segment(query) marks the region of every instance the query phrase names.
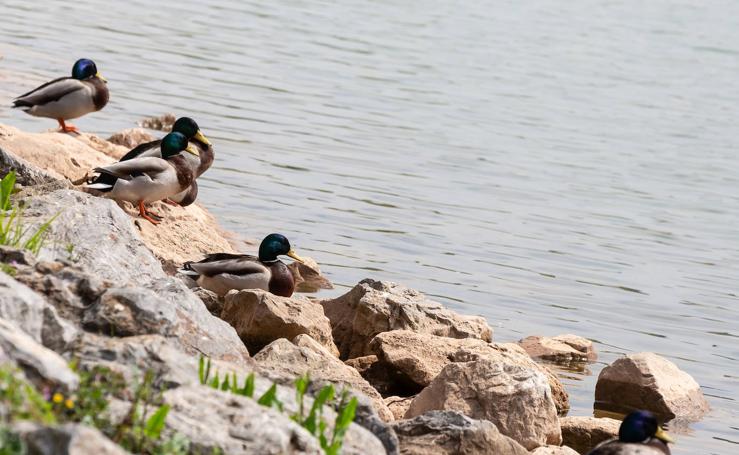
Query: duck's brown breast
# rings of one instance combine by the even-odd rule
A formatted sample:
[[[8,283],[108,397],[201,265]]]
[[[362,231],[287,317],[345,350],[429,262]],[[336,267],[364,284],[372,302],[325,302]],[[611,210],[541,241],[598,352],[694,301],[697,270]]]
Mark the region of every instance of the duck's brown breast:
[[[278,261],[272,263],[266,264],[269,268],[271,273],[271,278],[269,282],[269,292],[276,295],[286,297],[291,297],[295,287],[293,275],[284,263],[278,260]]]

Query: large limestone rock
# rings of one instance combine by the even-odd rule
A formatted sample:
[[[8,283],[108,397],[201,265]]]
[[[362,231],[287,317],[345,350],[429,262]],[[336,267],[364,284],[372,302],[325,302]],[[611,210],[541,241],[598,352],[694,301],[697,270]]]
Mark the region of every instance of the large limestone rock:
[[[124,455],[129,453],[110,440],[98,430],[81,424],[66,424],[53,427],[48,427],[28,422],[21,422],[14,427],[28,448],[28,453],[35,455]]]
[[[39,388],[50,385],[62,387],[68,390],[76,388],[78,381],[77,375],[69,369],[65,360],[55,352],[48,349],[41,345],[10,321],[0,318],[0,363],[12,363],[17,364],[27,377]]]
[[[357,357],[372,354],[368,347],[369,342],[379,333],[394,330],[407,330],[453,338],[477,338],[490,342],[492,338],[492,331],[483,318],[476,316],[464,316],[447,309],[439,303],[429,300],[420,292],[392,283],[365,279],[347,293],[335,299],[321,301],[326,315],[331,321],[335,341],[339,347],[342,359]]]
[[[546,360],[558,363],[585,362],[596,360],[597,356],[592,342],[585,338],[570,334],[566,334],[553,337],[530,336],[518,341],[521,346],[532,358]]]
[[[486,358],[474,361],[448,364],[441,372],[413,401],[405,418],[415,417],[431,410],[455,410],[476,419],[484,419],[493,422],[503,434],[512,438],[529,450],[547,444],[560,445],[561,435],[556,409],[546,377],[537,370],[523,367],[514,363]]]
[[[595,391],[595,409],[626,414],[637,409],[649,410],[666,420],[675,419],[690,421],[699,419],[708,411],[709,406],[697,382],[688,374],[682,371],[673,363],[657,354],[645,352],[632,354],[619,359],[603,369],[598,378]]]
[[[87,330],[123,337],[135,335],[154,334],[171,335],[177,320],[175,308],[169,305],[150,290],[143,288],[113,288],[108,290],[101,296],[99,301],[93,305],[85,312],[82,322]]]
[[[249,349],[253,352],[257,352],[271,342],[281,338],[287,338],[291,339],[301,334],[306,334],[328,349],[332,354],[338,356],[338,351],[333,341],[330,322],[324,314],[322,306],[302,297],[289,298],[277,296],[263,290],[242,290],[229,292],[225,297],[225,303],[221,314],[221,318],[231,324]]]
[[[365,395],[371,399],[377,412],[384,421],[393,421],[393,416],[380,395],[367,381],[363,379],[355,369],[343,363],[324,347],[308,336],[303,334],[296,337],[292,343],[286,339],[279,339],[271,343],[253,357],[261,369],[263,375],[267,377],[282,383],[292,383],[296,377],[309,373],[311,380],[319,383],[328,382],[337,385],[339,390],[345,387]]]
[[[549,445],[540,447],[529,453],[532,455],[578,455],[578,452],[567,446],[557,446]]]
[[[30,162],[5,151],[0,145],[0,178],[5,177],[11,170],[16,172],[16,184],[24,186],[34,185],[45,186],[45,187],[52,186],[56,189],[60,189],[69,186],[69,183],[60,180],[55,176],[45,171],[34,166]]]
[[[282,413],[259,405],[255,400],[201,386],[179,387],[164,393],[164,401],[171,406],[165,431],[168,436],[179,433],[185,436],[190,442],[192,452],[199,453],[256,454],[323,454],[317,439]]]
[[[386,370],[397,371],[401,374],[396,376],[395,382],[405,383],[411,382],[418,386],[418,390],[430,384],[446,365],[453,362],[465,362],[485,357],[502,361],[509,361],[541,372],[547,377],[559,414],[565,413],[569,408],[568,397],[563,385],[549,369],[536,363],[519,347],[514,344],[503,344],[489,343],[475,338],[453,339],[403,330],[379,333],[370,343],[370,350],[377,355],[378,361],[387,365]],[[362,375],[372,383],[371,370],[367,370],[367,375]],[[406,386],[406,389],[413,391],[413,387]]]
[[[601,418],[581,416],[569,416],[560,419],[560,424],[562,431],[563,443],[581,453],[587,453],[600,443],[607,440],[617,437],[621,422],[617,420],[609,418]]]
[[[278,387],[278,398],[284,403],[285,413],[263,407],[252,399],[202,386],[186,386],[164,392],[164,402],[173,406],[167,418],[166,435],[179,433],[191,440],[191,451],[198,453],[209,453],[220,450],[229,454],[323,454],[317,440],[305,430],[290,419],[288,414],[297,410],[293,388]],[[347,455],[381,454],[386,451],[379,439],[360,426],[352,424],[345,436],[342,454]],[[255,396],[260,396],[269,386],[269,382],[257,378]],[[325,407],[324,416],[331,425],[336,413]],[[305,406],[310,407],[313,401],[307,397]]]
[[[412,419],[399,421],[392,425],[400,441],[401,454],[406,455],[485,455],[489,454],[504,455],[528,455],[527,450],[511,438],[502,435],[494,424],[485,420],[474,420],[458,412],[450,411],[431,411]]]
[[[322,275],[320,268],[316,261],[311,258],[303,256],[304,261],[302,263],[296,261],[289,264],[288,267],[293,275],[296,287],[296,292],[316,292],[322,289],[333,289],[334,287],[329,279]]]
[[[12,278],[4,273],[0,272],[0,317],[12,322],[33,339],[51,349],[62,350],[71,342],[76,335],[77,330],[70,324],[61,318],[55,308],[44,300],[45,299],[28,287]]]
[[[391,396],[384,398],[384,402],[393,415],[396,420],[403,420],[415,396],[407,397]]]

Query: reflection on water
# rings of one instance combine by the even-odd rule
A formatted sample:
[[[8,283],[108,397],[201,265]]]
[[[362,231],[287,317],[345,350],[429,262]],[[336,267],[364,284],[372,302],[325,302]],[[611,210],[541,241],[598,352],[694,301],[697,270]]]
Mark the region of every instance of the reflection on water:
[[[312,0],[267,3],[230,0],[161,2],[80,0],[76,2],[4,0],[1,6],[0,53],[0,98],[5,100],[51,77],[66,74],[76,57],[92,57],[110,82],[111,102],[105,110],[77,121],[82,129],[106,134],[132,125],[137,118],[171,111],[193,115],[216,144],[217,160],[201,182],[201,198],[226,226],[252,239],[270,232],[285,232],[299,249],[316,258],[341,292],[366,276],[391,279],[422,290],[460,311],[486,315],[500,341],[570,332],[598,340],[600,362],[590,366],[593,374],[567,373],[574,415],[591,414],[595,378],[602,367],[624,352],[651,350],[673,359],[703,385],[715,410],[675,447],[674,453],[728,453],[737,441],[739,356],[737,304],[739,184],[736,162],[737,77],[739,3],[720,0],[708,8],[691,1],[479,2],[462,7],[451,2],[323,2]],[[50,128],[54,123],[0,108],[0,121],[31,130]]]

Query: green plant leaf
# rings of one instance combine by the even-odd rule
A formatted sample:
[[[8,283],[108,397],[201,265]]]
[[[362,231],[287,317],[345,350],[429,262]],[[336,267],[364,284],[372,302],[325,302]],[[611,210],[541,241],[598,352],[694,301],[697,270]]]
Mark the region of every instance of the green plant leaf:
[[[273,384],[258,400],[258,404],[268,407],[277,409],[282,410],[283,406],[281,401],[277,397],[277,385]]]
[[[242,390],[242,395],[247,396],[245,397],[253,398],[255,389],[255,373],[250,373],[245,380],[244,386]]]
[[[148,438],[154,440],[158,440],[165,425],[167,415],[170,410],[170,406],[168,404],[164,404],[157,409],[147,420],[144,430],[144,435]]]

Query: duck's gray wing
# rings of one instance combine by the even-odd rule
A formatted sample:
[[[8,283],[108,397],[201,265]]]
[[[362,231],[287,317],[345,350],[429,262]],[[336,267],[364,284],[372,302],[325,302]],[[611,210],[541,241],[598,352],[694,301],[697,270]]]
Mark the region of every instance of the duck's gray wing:
[[[29,92],[17,97],[13,102],[13,107],[31,107],[45,104],[56,101],[69,94],[81,90],[88,90],[88,88],[82,81],[69,77],[62,77],[46,83]]]
[[[127,161],[135,158],[146,157],[157,157],[161,158],[161,152],[160,148],[161,144],[161,140],[156,140],[140,144],[132,149],[122,157],[119,161]]]
[[[189,262],[185,263],[184,268],[209,277],[221,274],[228,274],[241,276],[260,273],[264,273],[267,269],[259,261],[256,256],[241,254],[218,253],[209,255],[204,259],[198,262]]]
[[[125,161],[121,161],[107,166],[95,168],[95,172],[108,174],[122,179],[129,180],[134,177],[145,174],[151,176],[165,171],[172,166],[161,158],[149,157],[145,157]]]

